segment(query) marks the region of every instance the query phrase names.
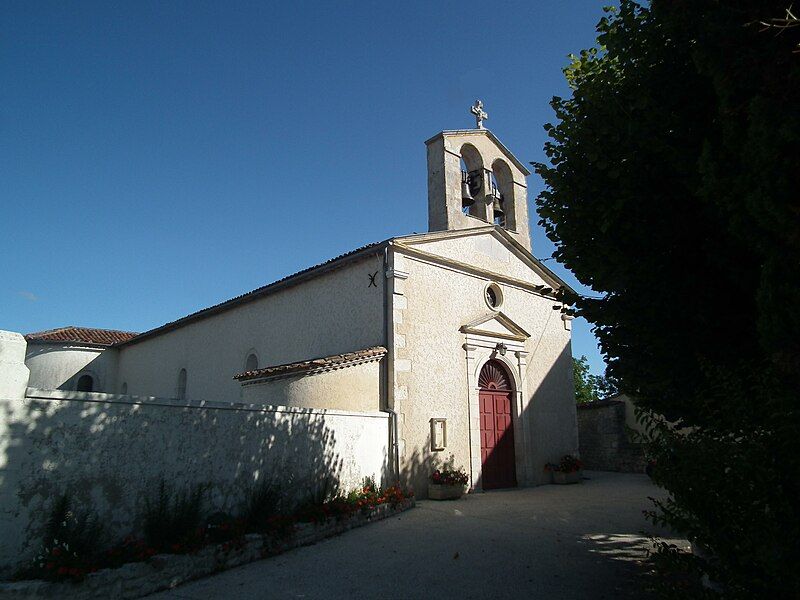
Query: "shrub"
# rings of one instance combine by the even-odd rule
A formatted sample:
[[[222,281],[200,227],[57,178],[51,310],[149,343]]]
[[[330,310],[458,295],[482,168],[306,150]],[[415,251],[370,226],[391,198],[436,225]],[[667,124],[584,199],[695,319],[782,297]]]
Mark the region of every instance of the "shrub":
[[[368,489],[377,491],[380,490],[380,487],[376,485],[374,477],[370,476],[364,476],[362,483],[362,489]]]
[[[670,490],[672,494],[664,500],[654,501],[656,509],[646,514],[656,525],[669,527],[681,533],[702,550],[700,556],[689,556],[669,562],[666,547],[658,548],[662,565],[681,564],[723,586],[727,598],[796,598],[800,592],[800,579],[796,574],[798,524],[796,444],[789,429],[796,426],[790,417],[776,412],[766,427],[751,427],[747,422],[737,431],[723,431],[710,427],[696,427],[686,431],[676,430],[653,416],[642,417],[652,437],[646,449],[655,462],[652,476],[655,483]],[[759,390],[727,391],[725,398],[734,398],[738,392],[758,397]]]
[[[40,550],[28,566],[21,568],[15,576],[20,579],[36,578],[54,581],[66,579],[80,580],[87,574],[96,569],[98,547],[105,537],[104,529],[95,516],[88,511],[78,514],[72,510],[69,496],[65,493],[55,502],[45,528],[42,545]]]
[[[301,522],[310,522],[319,523],[325,520],[328,516],[326,504],[337,497],[337,486],[332,477],[328,476],[319,480],[308,492],[304,500],[300,502],[295,512],[296,519]]]
[[[126,537],[107,551],[102,564],[103,567],[116,568],[128,563],[139,562],[145,561],[157,553],[157,549],[148,546],[144,539],[132,535]]]
[[[169,489],[163,479],[159,483],[158,493],[155,498],[146,499],[144,517],[144,535],[147,545],[161,552],[185,552],[196,547],[201,543],[203,535],[202,526],[202,512],[206,487],[202,485],[176,493]]]
[[[263,533],[271,536],[277,539],[285,539],[291,536],[295,530],[295,520],[293,516],[279,514],[268,518]]]
[[[227,513],[219,511],[211,515],[206,519],[206,523],[204,531],[206,541],[216,544],[242,538],[245,532],[245,521],[242,519],[238,519]]]
[[[309,493],[307,501],[317,505],[321,505],[337,496],[338,487],[336,481],[330,476],[324,476],[316,484]]]
[[[272,528],[271,519],[281,513],[281,495],[279,489],[272,481],[265,479],[259,482],[248,491],[242,513],[245,530],[262,533]]]

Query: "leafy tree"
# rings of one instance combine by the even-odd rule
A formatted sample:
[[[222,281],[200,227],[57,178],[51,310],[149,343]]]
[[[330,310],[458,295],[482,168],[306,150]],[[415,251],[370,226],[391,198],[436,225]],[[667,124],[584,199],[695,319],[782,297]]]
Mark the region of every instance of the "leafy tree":
[[[799,536],[800,414],[796,408],[800,379],[800,184],[800,30],[787,12],[788,2],[769,0],[654,0],[646,4],[625,0],[598,23],[597,46],[572,57],[565,72],[572,94],[552,101],[558,123],[547,126],[551,140],[544,146],[550,164],[535,164],[547,187],[537,199],[540,222],[556,246],[555,256],[585,284],[602,293],[601,299],[573,298],[576,312],[592,322],[609,366],[608,372],[642,407],[694,428],[684,436],[650,421],[659,432],[649,449],[658,462],[655,479],[672,493],[652,516],[679,528],[715,556],[702,567],[725,584],[728,595],[746,597],[800,597],[800,576],[794,566]]]
[[[617,393],[616,383],[603,376],[591,374],[587,358],[585,355],[578,358],[573,358],[573,374],[576,404],[592,402],[604,399]]]
[[[573,375],[574,381],[575,399],[577,404],[592,402],[598,400],[597,394],[590,380],[591,374],[589,371],[588,358],[582,355],[580,359],[573,357]]]

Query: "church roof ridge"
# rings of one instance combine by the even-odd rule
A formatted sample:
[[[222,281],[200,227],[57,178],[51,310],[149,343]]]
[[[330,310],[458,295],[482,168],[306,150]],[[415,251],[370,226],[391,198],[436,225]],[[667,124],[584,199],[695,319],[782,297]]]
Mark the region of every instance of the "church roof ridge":
[[[394,238],[365,245],[284,277],[248,292],[195,312],[142,333],[115,345],[120,346],[133,344],[177,328],[189,323],[257,299],[276,291],[297,285],[311,278],[343,266],[367,254],[381,250],[389,244]]]
[[[253,301],[282,289],[297,285],[322,274],[344,266],[369,254],[381,251],[388,246],[400,242],[418,239],[433,239],[441,237],[453,237],[495,231],[500,233],[503,238],[550,276],[553,280],[567,289],[573,289],[543,264],[511,236],[495,225],[488,224],[477,228],[462,230],[449,230],[411,234],[391,237],[382,241],[365,245],[279,279],[275,281],[235,297],[203,309],[113,344],[118,347],[134,344],[178,328],[189,323],[199,320],[248,302]]]

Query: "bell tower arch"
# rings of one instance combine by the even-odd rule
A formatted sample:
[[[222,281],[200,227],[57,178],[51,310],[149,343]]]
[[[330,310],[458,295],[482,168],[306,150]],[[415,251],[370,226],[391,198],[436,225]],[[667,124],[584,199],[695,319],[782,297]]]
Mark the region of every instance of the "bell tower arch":
[[[499,140],[492,132],[483,127],[483,120],[488,118],[479,100],[471,110],[476,118],[476,129],[443,131],[427,141],[429,231],[436,231],[473,228],[493,224],[504,228],[525,247],[530,249],[526,177],[531,173]]]

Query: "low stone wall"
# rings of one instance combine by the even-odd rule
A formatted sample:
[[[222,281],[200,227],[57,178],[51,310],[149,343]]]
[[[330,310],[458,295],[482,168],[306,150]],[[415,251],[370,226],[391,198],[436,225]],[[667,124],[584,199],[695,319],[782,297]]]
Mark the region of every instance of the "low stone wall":
[[[156,555],[144,562],[126,564],[117,569],[105,569],[89,575],[80,583],[54,583],[42,581],[22,581],[11,583],[0,583],[0,597],[17,600],[54,599],[85,600],[118,600],[139,598],[157,591],[176,587],[182,583],[274,555],[296,547],[312,544],[323,539],[371,522],[383,519],[413,507],[415,499],[411,498],[396,506],[384,505],[376,507],[366,514],[356,514],[340,520],[333,518],[319,525],[301,523],[288,541],[274,541],[257,534],[246,535],[241,545],[222,544],[207,547],[193,554],[177,555]]]
[[[645,466],[644,454],[640,445],[630,441],[628,432],[625,425],[625,403],[621,401],[602,401],[577,405],[577,416],[579,431],[579,440],[580,456],[586,469],[625,472],[644,472]]]
[[[74,510],[91,509],[108,532],[111,543],[131,532],[141,531],[140,516],[146,500],[156,495],[161,479],[176,491],[199,485],[207,486],[206,505],[208,511],[238,512],[255,482],[269,479],[280,485],[283,495],[306,496],[325,480],[342,490],[354,489],[369,475],[379,482],[388,480],[389,416],[385,413],[290,408],[225,402],[192,402],[158,398],[28,389],[26,398],[0,401],[0,576],[8,576],[19,563],[27,561],[40,546],[43,528],[55,501],[64,493],[69,493]]]

